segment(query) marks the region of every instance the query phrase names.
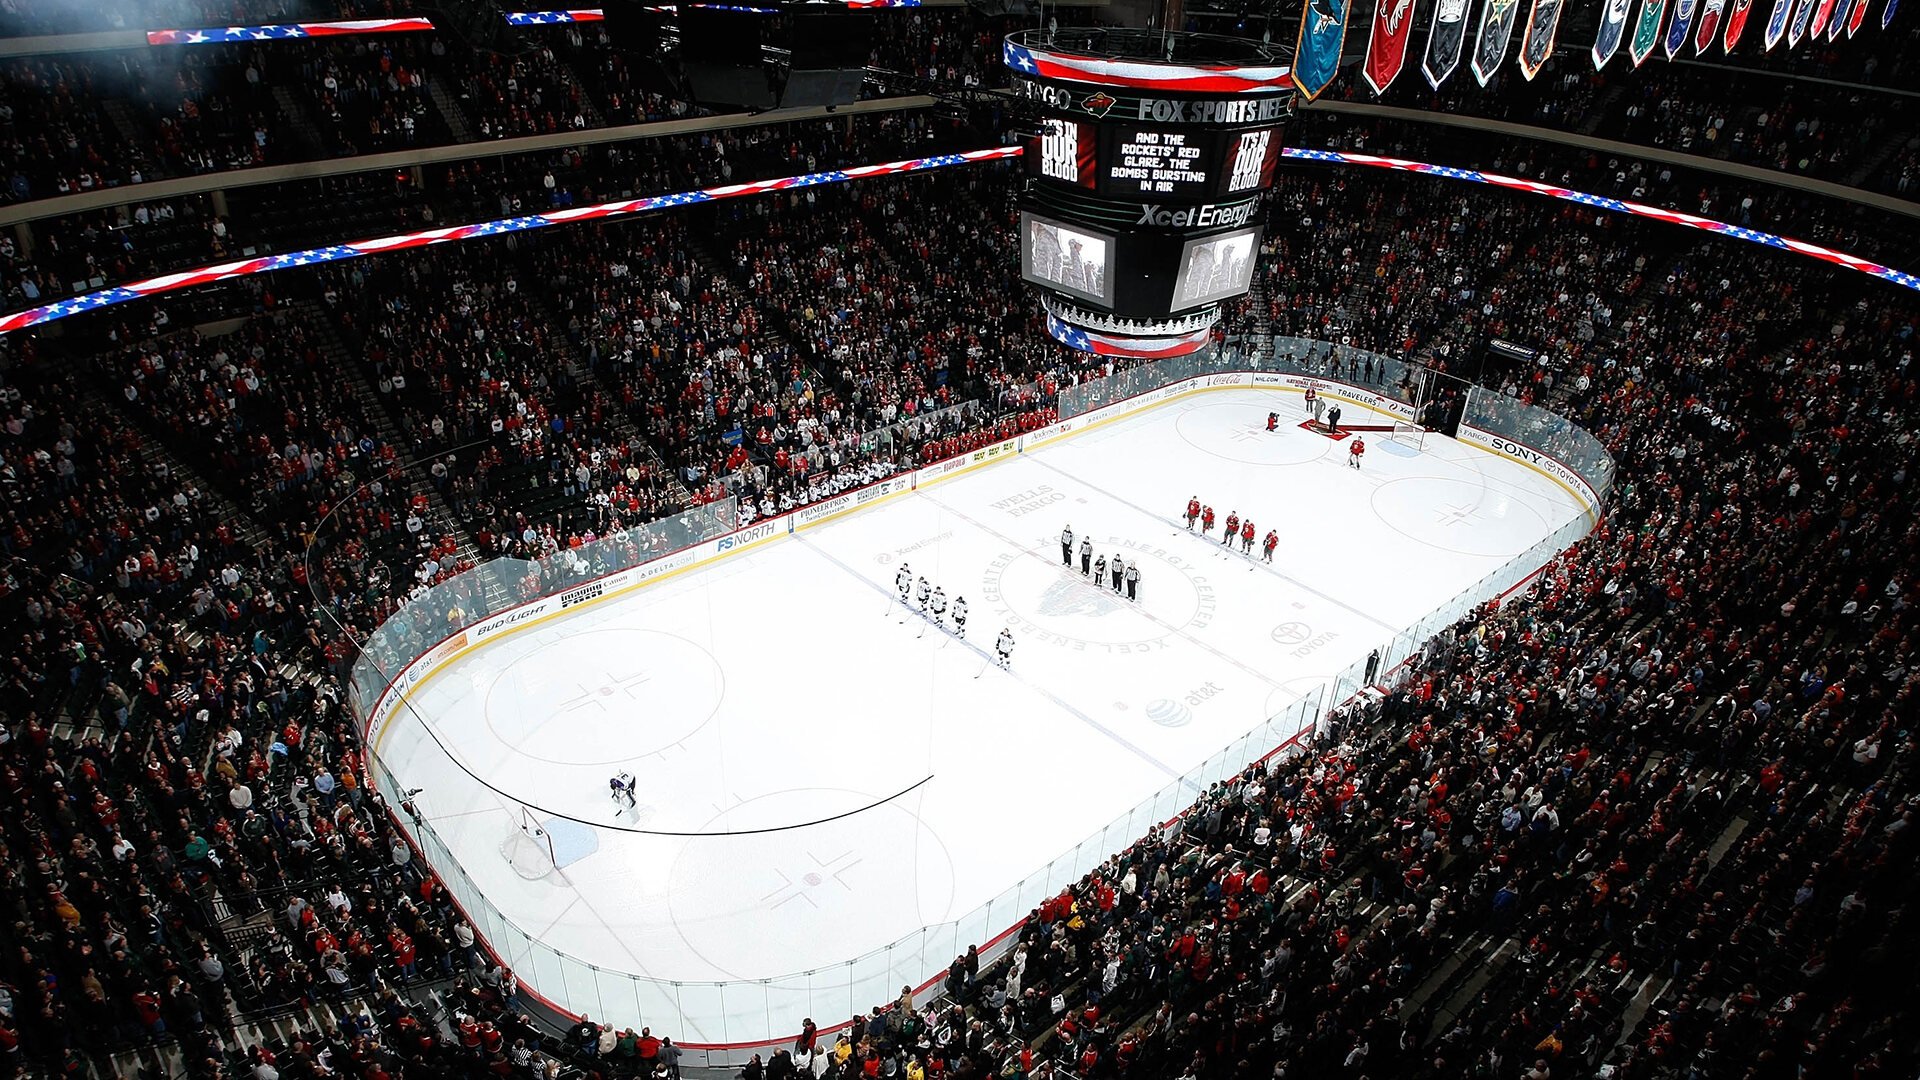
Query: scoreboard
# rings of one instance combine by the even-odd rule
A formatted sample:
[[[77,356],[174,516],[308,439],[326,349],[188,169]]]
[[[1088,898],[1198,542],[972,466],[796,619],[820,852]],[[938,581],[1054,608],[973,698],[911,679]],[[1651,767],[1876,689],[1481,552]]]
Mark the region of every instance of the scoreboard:
[[[1104,197],[1202,201],[1265,190],[1272,182],[1281,142],[1277,126],[1238,131],[1111,123],[1089,124],[1075,119],[1049,118],[1042,120],[1040,136],[1030,158],[1030,167],[1038,177],[1072,184]]]
[[[1033,123],[1024,137],[1027,183],[1019,203],[1021,276],[1040,293],[1055,339],[1082,350],[1097,335],[1096,352],[1165,357],[1171,348],[1195,349],[1222,314],[1221,304],[1248,292],[1260,254],[1265,192],[1273,186],[1293,99],[1289,58],[1261,43],[1201,34],[1102,28],[1023,31],[1007,37],[1003,50],[1012,88]]]

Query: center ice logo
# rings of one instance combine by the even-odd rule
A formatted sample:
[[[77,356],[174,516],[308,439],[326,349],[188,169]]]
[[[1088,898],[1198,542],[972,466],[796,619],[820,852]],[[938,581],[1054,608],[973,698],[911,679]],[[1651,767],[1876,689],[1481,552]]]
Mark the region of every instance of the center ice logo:
[[[1037,602],[1038,614],[1049,617],[1086,615],[1099,617],[1111,614],[1128,606],[1116,594],[1090,585],[1083,581],[1063,578],[1050,583]]]

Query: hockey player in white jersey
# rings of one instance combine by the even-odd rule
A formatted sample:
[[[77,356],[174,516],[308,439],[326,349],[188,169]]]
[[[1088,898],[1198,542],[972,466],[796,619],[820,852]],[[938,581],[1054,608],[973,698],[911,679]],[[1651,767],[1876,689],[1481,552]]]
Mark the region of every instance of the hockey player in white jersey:
[[[929,604],[931,588],[926,578],[923,576],[918,579],[916,590],[916,598],[923,615]]]
[[[1009,628],[1003,628],[998,637],[995,644],[999,666],[1010,671],[1010,657],[1015,642]]]
[[[948,606],[946,597],[943,588],[935,586],[931,596],[931,609],[935,625],[945,630],[945,615]]]
[[[967,603],[964,597],[957,597],[953,605],[953,618],[955,626],[955,632],[959,637],[964,638],[966,633]]]
[[[896,575],[896,587],[904,604],[907,600],[913,583],[913,576],[907,563],[903,563]]]
[[[623,771],[609,779],[610,797],[618,804],[623,804],[627,808],[632,809],[637,805],[636,782],[631,774]]]

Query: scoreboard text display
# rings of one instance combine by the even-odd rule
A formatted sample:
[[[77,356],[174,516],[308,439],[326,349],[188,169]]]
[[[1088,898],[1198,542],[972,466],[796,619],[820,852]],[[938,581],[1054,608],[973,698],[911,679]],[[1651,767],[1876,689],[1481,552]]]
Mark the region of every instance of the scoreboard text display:
[[[1120,123],[1091,124],[1074,120],[1044,119],[1034,170],[1044,178],[1070,183],[1106,197],[1205,200],[1262,190],[1271,184],[1280,142],[1277,128],[1230,131]]]

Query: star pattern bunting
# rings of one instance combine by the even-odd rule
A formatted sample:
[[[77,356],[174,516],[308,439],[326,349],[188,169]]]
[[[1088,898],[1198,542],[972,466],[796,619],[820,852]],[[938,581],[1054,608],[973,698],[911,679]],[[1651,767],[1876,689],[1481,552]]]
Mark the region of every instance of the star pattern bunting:
[[[360,34],[430,31],[434,28],[431,20],[424,17],[402,18],[190,29],[171,29],[148,31],[147,40],[150,45],[188,45],[299,39]]]
[[[1294,86],[1288,66],[1195,65],[1107,59],[1038,50],[1008,40],[1003,43],[1003,60],[1008,67],[1028,74],[1082,84],[1173,92],[1253,93],[1283,90]]]
[[[1020,156],[1022,147],[1009,146],[921,158],[600,204],[307,249],[209,266],[90,292],[0,317],[0,335],[104,307],[233,278],[340,261],[436,244],[494,237],[587,220],[597,220],[796,188],[913,173]]]
[[[1157,359],[1185,355],[1199,350],[1210,339],[1211,329],[1204,327],[1187,333],[1169,337],[1136,337],[1093,332],[1063,321],[1049,313],[1047,323],[1048,333],[1067,348],[1102,356],[1117,356],[1147,359]]]
[[[0,335],[115,304],[237,277],[336,261],[426,245],[496,236],[585,220],[595,220],[795,188],[916,172],[1020,156],[1024,148],[1011,146],[901,161],[629,200],[291,252],[191,270],[91,292],[0,317]],[[1920,291],[1920,276],[1829,248],[1747,227],[1533,181],[1443,165],[1336,151],[1283,147],[1281,156],[1296,160],[1372,167],[1426,174],[1543,195],[1595,208],[1668,222],[1811,257],[1869,275],[1904,288]],[[1086,348],[1061,340],[1080,351],[1099,351],[1099,335],[1089,335]]]
[[[1858,271],[1905,288],[1920,291],[1920,277],[1830,248],[1747,227],[1543,183],[1491,173],[1399,159],[1314,149],[1282,148],[1282,156],[1298,160],[1374,167],[1428,174],[1467,182],[1480,183],[1556,198],[1599,209],[1638,216],[1694,228],[1769,247],[1793,252]]]

